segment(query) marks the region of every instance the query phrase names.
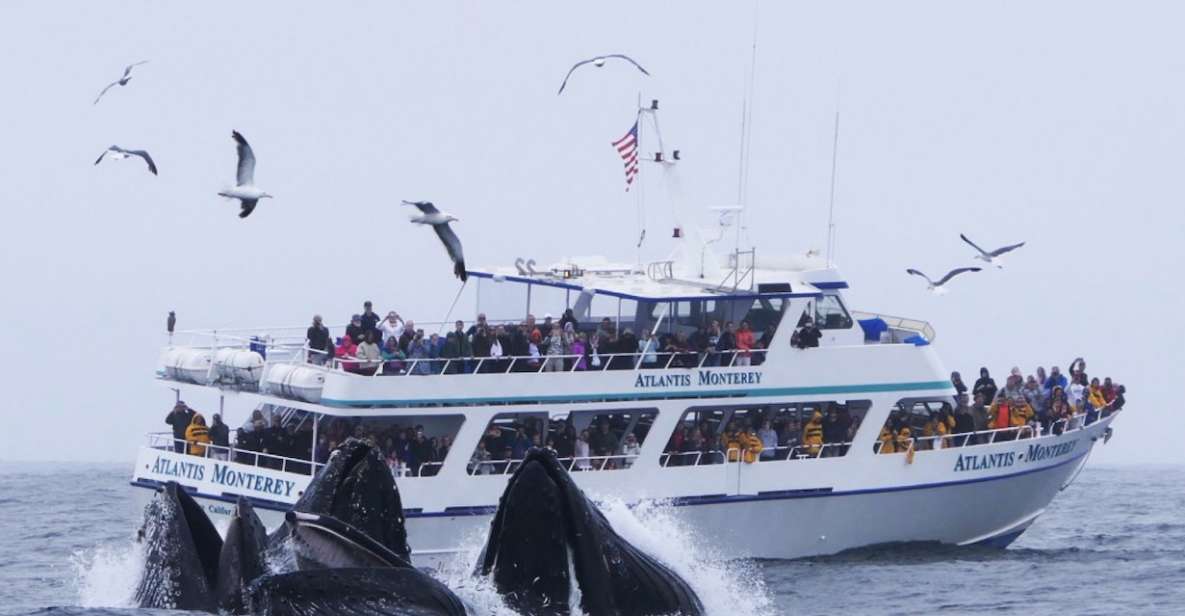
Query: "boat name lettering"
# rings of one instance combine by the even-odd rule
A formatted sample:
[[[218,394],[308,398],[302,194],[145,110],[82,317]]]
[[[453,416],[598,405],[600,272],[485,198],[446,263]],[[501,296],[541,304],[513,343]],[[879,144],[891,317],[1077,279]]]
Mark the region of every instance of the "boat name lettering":
[[[1009,451],[992,454],[960,454],[954,468],[954,472],[987,470],[989,469],[1009,467],[1015,463],[1016,457],[1016,452]]]
[[[172,460],[168,458],[157,456],[151,471],[154,474],[183,478],[198,481],[203,481],[205,473],[205,464]]]
[[[216,484],[284,497],[291,497],[297,482],[234,469],[227,465],[214,462],[212,471],[209,475],[208,481]],[[151,474],[185,479],[196,482],[207,481],[207,472],[208,462],[193,462],[177,460],[162,456],[157,456],[151,468]]]
[[[232,469],[225,465],[215,463],[212,478],[212,482],[231,487],[241,487],[252,490],[282,496],[289,497],[295,485],[294,481],[284,480]]]
[[[635,379],[635,388],[690,387],[694,384],[702,386],[735,385],[755,385],[760,384],[762,375],[761,371],[725,372],[720,372],[712,370],[700,370],[694,380],[692,374],[688,373],[664,374],[638,374]]]
[[[1079,441],[1075,440],[1052,445],[1041,445],[1037,444],[1029,445],[1026,455],[1027,462],[1034,462],[1059,457],[1067,454],[1074,450]]]

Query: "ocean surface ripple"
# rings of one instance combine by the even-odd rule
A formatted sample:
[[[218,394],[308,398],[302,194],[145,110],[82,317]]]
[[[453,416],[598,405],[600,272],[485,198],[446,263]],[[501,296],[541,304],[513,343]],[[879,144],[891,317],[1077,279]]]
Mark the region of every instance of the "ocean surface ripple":
[[[913,545],[879,547],[832,556],[791,561],[723,562],[708,548],[712,538],[698,537],[661,508],[631,508],[609,502],[605,511],[619,531],[640,546],[655,551],[692,582],[713,614],[914,614],[943,613],[1110,614],[1118,612],[1169,614],[1185,612],[1185,486],[1185,467],[1089,467],[1009,550]],[[105,606],[126,606],[138,573],[139,554],[132,540],[142,516],[140,489],[129,486],[127,465],[39,464],[7,463],[0,466],[0,615],[31,614],[96,616],[166,614],[171,612]],[[484,585],[467,578],[468,565],[459,561],[455,570],[442,573],[478,616],[511,614]],[[795,532],[789,529],[751,529],[756,533]],[[787,525],[809,525],[810,520],[785,520]],[[481,536],[468,541],[480,550]]]

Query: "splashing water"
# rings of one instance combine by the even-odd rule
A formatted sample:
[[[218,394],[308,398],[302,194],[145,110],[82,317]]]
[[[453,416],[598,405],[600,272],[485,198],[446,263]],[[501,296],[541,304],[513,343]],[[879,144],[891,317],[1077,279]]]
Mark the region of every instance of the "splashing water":
[[[144,550],[140,543],[133,541],[125,544],[115,544],[101,545],[90,549],[77,551],[71,556],[70,561],[75,573],[75,578],[78,591],[78,605],[82,607],[131,607],[135,605],[133,598],[144,564]]]
[[[707,538],[700,535],[676,515],[674,507],[664,503],[648,501],[631,506],[620,500],[597,500],[600,508],[618,534],[646,553],[657,558],[681,576],[698,595],[708,615],[719,616],[735,614],[762,615],[779,613],[764,583],[762,574],[757,565],[750,561],[731,561]]]

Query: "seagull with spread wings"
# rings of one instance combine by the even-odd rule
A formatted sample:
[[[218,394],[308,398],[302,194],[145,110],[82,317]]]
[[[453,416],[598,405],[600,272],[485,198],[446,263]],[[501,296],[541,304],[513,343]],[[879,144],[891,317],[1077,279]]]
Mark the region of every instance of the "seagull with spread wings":
[[[961,239],[968,244],[975,248],[978,253],[974,258],[984,261],[1001,269],[1003,268],[1003,262],[1001,256],[1025,245],[1025,241],[1015,244],[1006,246],[990,251],[986,251],[974,243],[964,234],[960,234]]]
[[[114,86],[125,86],[131,80],[131,72],[134,67],[149,62],[145,60],[128,65],[125,69],[122,77],[106,86],[99,94],[93,104],[97,104],[102,97]]]
[[[947,290],[944,285],[958,275],[969,272],[979,272],[983,268],[975,267],[964,267],[954,269],[949,272],[939,280],[935,281],[931,279],[925,274],[920,271],[913,269],[907,269],[906,273],[924,278],[928,284],[928,290],[937,295],[945,294]]]
[[[454,274],[463,282],[467,280],[467,276],[462,249],[461,242],[449,225],[450,221],[460,221],[456,216],[439,211],[432,202],[422,201],[409,201],[403,200],[403,204],[415,206],[421,213],[410,218],[411,222],[431,226],[445,247],[448,255],[454,264]]]
[[[232,131],[232,137],[236,143],[238,161],[236,179],[236,185],[232,188],[219,192],[220,196],[239,200],[241,207],[240,218],[245,218],[251,214],[260,199],[274,197],[256,187],[254,183],[254,172],[256,160],[252,148],[241,134],[237,131]]]
[[[637,62],[631,58],[623,54],[609,54],[595,57],[578,62],[570,68],[563,81],[557,95],[562,94],[571,75],[579,68],[584,65],[591,64],[597,67],[603,67],[608,60],[613,58],[627,61],[638,69],[643,74],[648,76],[651,74]]]
[[[150,155],[144,150],[130,150],[122,148],[117,145],[112,145],[99,156],[93,164],[97,165],[105,158],[118,159],[126,159],[134,156],[142,158],[147,164],[148,170],[154,175],[158,174],[156,165]]]

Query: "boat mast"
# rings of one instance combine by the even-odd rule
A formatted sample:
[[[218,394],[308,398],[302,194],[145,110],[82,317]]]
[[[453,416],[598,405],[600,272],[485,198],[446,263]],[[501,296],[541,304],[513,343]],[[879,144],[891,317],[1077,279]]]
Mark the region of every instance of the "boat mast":
[[[830,185],[829,213],[828,217],[827,238],[827,245],[826,260],[829,267],[833,265],[833,248],[835,237],[834,210],[835,201],[837,158],[840,116],[838,108],[835,113],[834,126],[832,167]]]

